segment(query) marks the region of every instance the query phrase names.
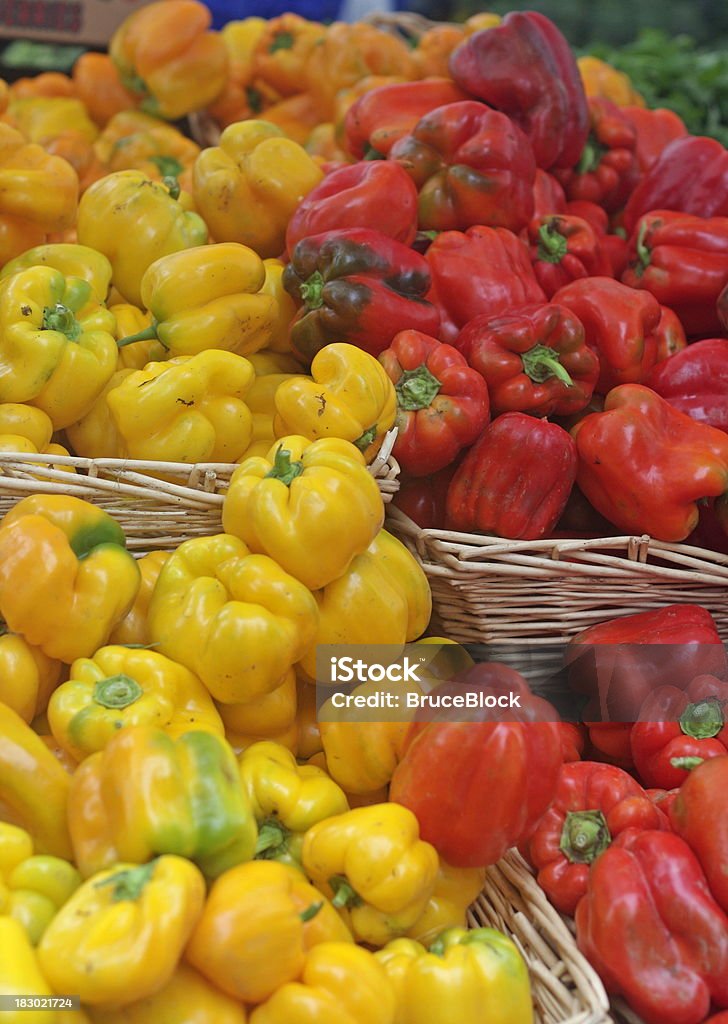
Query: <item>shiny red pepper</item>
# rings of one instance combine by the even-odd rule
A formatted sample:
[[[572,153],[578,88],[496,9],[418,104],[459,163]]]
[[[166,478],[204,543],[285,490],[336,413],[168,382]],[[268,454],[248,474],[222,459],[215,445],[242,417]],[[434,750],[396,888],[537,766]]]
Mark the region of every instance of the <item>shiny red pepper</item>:
[[[585,220],[589,223],[600,238],[608,233],[609,221],[608,215],[602,207],[593,202],[585,200],[571,200],[567,202],[565,212],[567,216],[579,218]]]
[[[630,740],[632,723],[618,722],[585,722],[589,739],[590,753],[606,763],[630,770],[634,767],[631,751]]]
[[[480,315],[465,326],[456,339],[456,345],[468,362],[487,381],[493,414],[513,411],[527,412],[534,416],[569,415],[580,411],[590,402],[599,371],[599,363],[595,354],[586,345],[583,328],[577,317],[564,307],[553,304],[519,307],[499,316]]]
[[[531,220],[528,228],[531,258],[535,275],[547,297],[551,297],[562,287],[574,280],[590,277],[611,275],[611,265],[600,247],[600,240],[592,226],[587,221],[577,217],[557,214]]]
[[[627,265],[629,253],[628,243],[626,239],[620,235],[616,234],[606,234],[600,238],[600,243],[602,250],[610,264],[610,273],[614,278],[619,279]]]
[[[645,385],[653,390],[673,406],[697,421],[728,432],[728,338],[710,338],[693,344],[653,367],[645,381]]]
[[[408,330],[396,335],[389,348],[380,354],[379,360],[394,384],[397,397],[396,437],[393,454],[405,472],[413,476],[426,476],[452,463],[461,450],[474,442],[489,420],[489,397],[486,382],[477,370],[471,368],[458,350],[418,331]]]
[[[586,735],[584,726],[578,723],[566,722],[559,723],[562,741],[562,749],[563,759],[565,763],[577,762],[581,760],[585,747]]]
[[[655,331],[655,337],[657,345],[656,357],[657,361],[656,365],[685,349],[688,344],[684,329],[680,320],[674,311],[662,305],[660,320]]]
[[[713,895],[724,910],[728,913],[728,757],[717,757],[705,761],[693,769],[681,787],[670,811],[671,820],[674,828],[688,843],[696,855],[705,873]]]
[[[448,492],[447,517],[449,528],[463,532],[477,531],[514,539],[536,540],[551,531],[561,515],[574,482],[576,470],[575,447],[568,433],[556,424],[517,412],[509,412],[500,416],[486,428],[480,439],[467,453],[454,476]]]
[[[562,187],[555,177],[541,168],[537,168],[534,183],[533,193],[534,205],[534,217],[539,218],[555,214],[566,214],[566,198]]]
[[[458,463],[456,461],[438,472],[424,477],[401,477],[399,489],[392,498],[392,505],[401,511],[422,529],[444,529],[445,525],[447,492]]]
[[[622,114],[631,122],[636,134],[636,146],[635,150],[640,174],[646,173],[659,158],[668,144],[676,139],[684,137],[689,133],[683,121],[674,111],[664,108],[649,109],[642,107],[629,106],[621,108]]]

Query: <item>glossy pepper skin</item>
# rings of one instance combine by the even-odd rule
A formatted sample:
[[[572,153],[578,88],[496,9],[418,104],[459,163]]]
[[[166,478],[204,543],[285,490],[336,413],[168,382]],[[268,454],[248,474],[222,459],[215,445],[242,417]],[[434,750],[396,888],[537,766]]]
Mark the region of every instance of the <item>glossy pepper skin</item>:
[[[405,936],[427,946],[443,931],[448,928],[466,928],[468,907],[472,904],[483,888],[486,875],[485,868],[457,868],[453,867],[440,858],[438,873],[435,883],[435,888],[423,912]]]
[[[68,680],[55,690],[50,699],[47,715],[51,730],[60,747],[78,761],[102,749],[121,728],[143,724],[161,728],[170,736],[177,737],[186,732],[204,730],[222,736],[224,731],[222,722],[206,689],[191,672],[155,651],[113,645],[101,648],[91,658],[77,659],[71,666]]]
[[[254,553],[267,555],[311,590],[317,590],[343,575],[354,557],[364,552],[384,524],[384,508],[378,486],[366,467],[363,455],[353,444],[335,437],[310,442],[304,436],[289,435],[276,441],[265,458],[255,457],[246,460],[233,474],[223,503],[222,521],[225,532],[241,538]]]
[[[542,700],[533,697],[521,675],[500,663],[482,663],[454,677],[459,691],[468,686],[483,694],[495,696],[511,691],[520,694],[521,708],[497,713],[488,711],[476,720],[416,722],[411,723],[403,757],[395,771],[390,788],[390,799],[411,809],[419,820],[422,838],[432,843],[448,863],[456,867],[480,867],[495,863],[512,846],[529,837],[554,796],[563,755],[561,736],[554,710]]]
[[[140,169],[153,180],[175,179],[184,190],[190,193],[192,186],[191,168],[200,151],[200,147],[174,127],[135,111],[118,113],[109,123],[95,145],[95,152],[103,158],[108,173],[128,169]]]
[[[9,632],[5,623],[0,619],[0,701],[10,707],[28,724],[39,714],[44,711],[50,694],[58,683],[62,669],[60,661],[47,656],[40,649],[29,644],[21,635]]]
[[[636,132],[629,119],[616,104],[603,97],[593,97],[589,99],[590,134],[576,166],[561,172],[561,178],[568,200],[583,200],[596,203],[609,212],[615,212],[624,206],[639,178],[639,171],[636,155]]]
[[[590,873],[587,892],[576,910],[577,943],[604,980],[607,991],[622,995],[647,1024],[700,1024],[708,1014],[711,1002],[720,1007],[728,1005],[728,918],[712,897],[705,876],[694,854],[682,838],[670,832],[628,830],[595,862]]]
[[[69,663],[78,657],[88,657],[105,642],[112,628],[126,613],[134,600],[139,584],[139,571],[133,557],[125,548],[125,537],[118,523],[98,507],[71,496],[40,494],[21,499],[5,516],[0,527],[0,614],[11,630],[24,636],[27,641],[50,657]]]
[[[577,467],[576,447],[566,432],[558,425],[518,412],[508,412],[489,425],[458,467],[448,490],[447,517],[451,529],[468,532],[473,530],[517,539],[537,539],[552,530],[562,513],[576,477]]]
[[[341,438],[354,444],[370,459],[377,453],[386,432],[394,425],[396,413],[396,393],[386,371],[374,357],[357,347],[342,342],[327,345],[316,354],[312,362],[310,378],[298,375],[281,382],[275,393],[275,427],[277,435],[300,434],[314,440],[325,437]]]
[[[257,831],[249,802],[241,790],[233,750],[220,736],[200,731],[185,732],[175,740],[160,728],[147,724],[124,727],[100,751],[87,757],[74,773],[69,799],[69,823],[74,849],[74,859],[85,878],[120,861],[143,864],[160,854],[174,854],[194,860],[210,879],[253,856]]]
[[[728,403],[725,398],[728,388],[728,340],[724,338],[712,338],[696,342],[654,366],[645,380],[646,385],[677,409],[699,422],[728,432]]]
[[[604,412],[589,415],[572,429],[579,459],[577,482],[593,506],[618,527],[639,534],[645,533],[664,541],[683,541],[698,523],[698,503],[701,498],[722,496],[728,489],[728,438],[724,432],[698,422],[676,409],[646,386],[626,384],[612,390],[606,398]],[[644,478],[648,465],[650,469],[650,489],[645,491]]]
[[[190,539],[179,546],[162,569],[149,608],[149,632],[159,651],[196,673],[216,700],[226,703],[241,703],[264,695],[275,689],[289,668],[307,652],[315,638],[319,617],[315,599],[306,587],[286,573],[268,556],[251,554],[246,545],[237,538],[223,534]]]
[[[586,345],[583,327],[577,317],[564,307],[553,304],[521,306],[499,316],[480,315],[463,328],[456,339],[456,346],[470,365],[486,382],[494,415],[509,412],[526,412],[534,416],[567,415],[579,412],[587,406],[592,396],[599,372],[598,358]]]
[[[399,489],[392,499],[393,506],[401,511],[423,529],[444,529],[447,493],[450,483],[459,463],[455,461],[437,473],[423,477],[401,477]]]
[[[368,227],[331,231],[303,239],[294,249],[283,279],[287,291],[303,305],[291,327],[292,348],[309,362],[326,344],[344,339],[376,356],[387,347],[397,332],[410,327],[436,336],[439,326],[439,316],[434,306],[424,298],[430,286],[429,268],[424,258],[404,245]]]
[[[136,560],[141,578],[139,589],[132,605],[127,614],[114,628],[109,637],[109,643],[115,645],[135,645],[146,646],[151,643],[147,627],[147,619],[149,603],[161,569],[170,556],[168,551],[153,551]]]
[[[625,829],[656,830],[668,828],[667,820],[645,793],[637,781],[617,766],[588,761],[578,761],[561,766],[554,800],[527,843],[528,857],[538,873],[538,882],[552,903],[560,912],[573,916],[579,901],[586,892],[591,865]]]
[[[57,270],[65,276],[83,280],[90,284],[95,302],[102,304],[106,301],[111,283],[112,269],[110,262],[104,255],[87,246],[71,243],[49,243],[31,248],[4,264],[0,272],[0,281],[22,271],[41,266]]]
[[[246,1024],[247,1019],[244,1007],[223,993],[182,960],[168,982],[151,995],[133,1002],[117,1010],[89,1008],[91,1024],[174,1024],[185,1020],[199,1024]]]
[[[396,939],[374,955],[384,967],[397,995],[399,1006],[398,1024],[418,1024],[426,1019],[429,1024],[447,1024],[454,1019],[467,1020],[475,1009],[495,1024],[533,1024],[533,1013],[527,967],[515,944],[501,932],[488,928],[467,929],[455,926],[442,932],[427,950],[418,942],[408,939]]]
[[[588,135],[589,121],[587,102],[577,65],[569,44],[553,22],[538,12],[518,11],[509,13],[498,26],[474,33],[452,53],[449,64],[450,73],[457,85],[479,99],[510,116],[524,131],[531,141],[538,166],[547,170],[551,167],[570,167],[579,159]]]
[[[527,247],[511,232],[501,228],[475,226],[464,232],[442,232],[429,247],[426,256],[432,278],[431,300],[440,310],[442,325],[439,336],[437,330],[429,332],[452,344],[460,329],[479,314],[497,315],[517,306],[545,301],[545,295],[532,270]]]
[[[323,174],[320,168],[298,143],[291,141],[278,126],[261,120],[248,120],[231,125],[222,132],[219,145],[202,151],[195,163],[193,171],[193,193],[197,207],[217,242],[235,241],[249,246],[263,258],[279,256],[284,248],[287,224],[301,200],[322,181]]]
[[[170,980],[187,941],[202,911],[205,895],[204,879],[198,869],[187,860],[177,856],[163,856],[143,865],[120,862],[88,879],[74,894],[47,928],[37,952],[41,968],[56,992],[76,992],[90,1007],[117,1008],[153,994]]]
[[[329,173],[299,204],[289,222],[286,233],[286,248],[290,253],[303,238],[332,230],[351,228],[372,228],[408,246],[413,242],[417,231],[417,190],[410,176],[396,163],[384,161],[361,161],[355,164],[343,166]],[[387,195],[387,204],[382,204],[382,197]]]
[[[629,105],[622,108],[622,112],[632,124],[636,135],[635,152],[640,173],[645,174],[655,164],[668,144],[676,139],[685,137],[688,133],[684,122],[674,111],[664,108],[649,109],[639,106]]]
[[[214,101],[224,86],[228,68],[227,50],[221,36],[209,30],[212,19],[210,11],[196,0],[173,0],[173,2],[138,10],[129,15],[115,31],[109,45],[109,54],[119,74],[123,86],[141,98],[143,107],[148,113],[175,120]]]
[[[269,860],[262,860],[240,865],[226,872],[213,884],[202,914],[187,946],[186,959],[223,992],[240,1001],[256,1004],[264,1001],[283,985],[300,977],[310,950],[322,942],[352,943],[352,938],[346,926],[328,900],[305,878],[299,868]]]
[[[411,130],[394,144],[388,154],[389,160],[395,161],[410,175],[419,192],[418,225],[421,230],[464,230],[476,224],[506,228],[516,232],[525,227],[533,214],[533,190],[536,166],[530,142],[518,126],[505,115],[471,99],[438,107],[427,113]]]
[[[0,963],[0,993],[4,996],[19,995],[52,997],[53,993],[40,967],[37,955],[22,925],[11,917],[3,914],[0,918],[0,940],[3,950],[3,957]],[[50,1009],[23,1009],[17,1011],[9,1010],[3,1014],[8,1024],[58,1024],[58,1012]]]
[[[438,868],[438,857],[434,847],[420,839],[417,819],[409,809],[389,803],[357,808],[319,822],[308,830],[303,841],[302,860],[304,870],[311,880],[339,909],[357,941],[380,946],[409,929],[420,915],[433,891]]]
[[[633,288],[648,290],[661,304],[668,305],[677,314],[687,334],[708,335],[720,333],[721,326],[716,310],[717,297],[728,282],[728,216],[711,218],[686,214],[668,210],[656,210],[642,216],[635,226],[630,239],[630,262],[622,277],[623,282]]]
[[[397,435],[392,452],[404,471],[414,476],[430,475],[450,464],[462,449],[472,444],[490,419],[488,389],[482,376],[468,366],[464,357],[454,348],[418,331],[408,330],[397,334],[388,348],[378,357],[393,383],[397,397]]]
[[[252,701],[236,704],[223,704],[218,702],[217,707],[225,726],[225,737],[238,755],[256,742],[271,741],[290,750],[296,750],[299,736],[298,695],[295,672],[291,669],[286,674],[280,684],[267,694]]]
[[[726,783],[728,776],[728,757],[718,757],[707,760],[693,769],[681,787],[670,810],[671,821],[674,829],[690,846],[700,862],[715,900],[728,915],[728,847],[726,843],[728,820],[725,812],[728,789]],[[706,814],[712,826],[705,828]]]
[[[535,217],[528,226],[531,259],[535,275],[546,296],[550,298],[562,287],[574,280],[590,277],[611,275],[611,266],[606,255],[602,250],[599,237],[591,224],[577,216],[550,213],[545,216]]]

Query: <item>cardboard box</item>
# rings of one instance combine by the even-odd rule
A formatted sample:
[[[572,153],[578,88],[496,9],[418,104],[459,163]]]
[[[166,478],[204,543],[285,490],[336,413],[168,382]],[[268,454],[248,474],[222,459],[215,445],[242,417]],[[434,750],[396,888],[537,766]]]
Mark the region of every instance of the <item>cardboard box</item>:
[[[0,0],[0,39],[23,39],[65,44],[82,44],[98,47],[105,46],[118,25],[132,12],[151,0]]]

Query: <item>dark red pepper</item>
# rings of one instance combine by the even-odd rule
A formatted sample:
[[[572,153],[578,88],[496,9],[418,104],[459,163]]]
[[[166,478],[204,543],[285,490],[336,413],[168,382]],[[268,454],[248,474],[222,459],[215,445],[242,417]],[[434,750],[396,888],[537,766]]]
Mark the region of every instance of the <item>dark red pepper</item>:
[[[392,499],[392,505],[406,515],[422,529],[445,529],[447,490],[458,465],[457,461],[437,472],[424,477],[411,477],[401,476],[400,487]]]
[[[644,383],[676,408],[698,421],[728,432],[728,338],[710,338],[693,344],[653,367]]]
[[[533,188],[534,210],[534,217],[542,217],[554,214],[563,214],[567,212],[565,195],[562,187],[555,177],[541,168],[537,168]]]

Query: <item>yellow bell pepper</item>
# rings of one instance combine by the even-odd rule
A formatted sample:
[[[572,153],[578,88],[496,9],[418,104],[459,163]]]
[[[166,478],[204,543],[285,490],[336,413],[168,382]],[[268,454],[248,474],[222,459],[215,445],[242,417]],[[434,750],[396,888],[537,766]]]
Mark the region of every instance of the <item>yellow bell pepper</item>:
[[[221,349],[244,355],[262,348],[271,336],[276,309],[274,296],[260,292],[265,280],[265,269],[262,260],[247,246],[229,242],[176,253],[160,258],[147,269],[141,283],[141,295],[144,306],[152,312],[154,318],[149,329],[120,340],[121,346],[156,336],[171,356],[190,356],[211,349]]]
[[[303,436],[286,436],[273,444],[266,458],[247,459],[233,474],[223,503],[222,521],[225,532],[239,537],[255,552],[269,555],[284,569],[311,589],[318,589],[338,578],[346,571],[355,556],[365,551],[380,529],[384,518],[384,507],[377,484],[365,465],[363,456],[353,445],[336,437],[311,442]]]
[[[604,97],[619,106],[645,106],[645,102],[640,93],[635,90],[628,76],[607,63],[593,56],[583,56],[578,58],[577,63],[584,88],[587,97]]]
[[[49,267],[60,272],[66,277],[78,278],[87,282],[91,287],[94,299],[101,304],[105,302],[110,288],[112,269],[108,259],[102,254],[88,247],[74,243],[50,243],[32,248],[6,263],[0,272],[0,281],[22,271],[41,266]]]
[[[125,548],[125,537],[119,524],[100,508],[75,497],[40,493],[23,499],[6,514],[0,525],[0,614],[12,632],[20,633],[31,645],[40,647],[47,656],[69,663],[79,657],[87,657],[105,643],[112,628],[129,611],[139,586],[140,574],[134,558]]]
[[[105,400],[119,436],[122,456],[142,460],[196,463],[201,462],[234,462],[249,445],[253,419],[243,399],[254,379],[253,367],[244,357],[215,349],[192,356],[181,356],[164,362],[148,363],[143,370],[134,370],[106,393]]]
[[[265,1003],[254,1010],[249,1024],[372,1024],[395,1024],[395,993],[386,973],[371,952],[357,946],[331,942],[318,945],[307,956],[300,982],[285,983]]]
[[[312,679],[316,679],[316,646],[332,644],[402,644],[415,640],[427,627],[431,612],[431,591],[423,570],[404,545],[385,530],[381,530],[365,552],[355,558],[343,576],[329,584],[315,595],[319,608],[319,626],[314,644],[301,659],[301,669]]]
[[[78,278],[68,277],[48,266],[38,266],[7,277],[0,290],[0,400],[4,402],[29,402],[46,412],[56,430],[67,426],[88,412],[114,371],[117,359],[113,315],[94,300],[90,284]]]
[[[121,1007],[153,994],[170,981],[189,937],[201,913],[205,896],[205,882],[199,870],[187,860],[176,856],[162,856],[142,866],[119,863],[87,880],[61,909],[46,930],[38,949],[38,958],[42,969],[54,991],[80,995],[82,1003],[102,1007]]]
[[[109,172],[137,168],[154,180],[173,178],[188,192],[191,187],[191,168],[201,148],[193,141],[171,125],[138,111],[122,111],[115,115],[104,128],[94,147],[98,157],[107,167]]]
[[[0,996],[50,996],[54,994],[41,970],[36,952],[33,948],[22,925],[10,916],[0,914],[0,948],[3,952],[0,962]],[[3,1024],[60,1024],[60,1014],[52,1009],[20,1009],[14,1010],[7,1009],[2,1015]]]
[[[51,441],[53,433],[53,425],[47,414],[40,409],[33,406],[19,403],[6,403],[0,405],[0,452],[24,453],[30,456],[39,454],[68,456],[69,452],[62,446]],[[71,473],[75,473],[75,466],[61,464],[56,467]],[[41,464],[31,458],[27,460],[37,465]]]
[[[151,642],[147,626],[148,608],[155,585],[162,567],[170,557],[170,553],[165,551],[154,551],[136,560],[141,576],[140,586],[135,599],[128,613],[113,629],[109,638],[109,644],[149,646]]]
[[[149,340],[145,340],[123,346],[118,349],[117,369],[143,369],[147,363],[160,361],[166,358],[168,352],[156,337]],[[114,315],[115,321],[114,337],[117,343],[130,335],[145,331],[150,327],[152,320],[151,314],[128,303],[118,303],[109,307],[109,311]]]
[[[46,853],[66,859],[71,859],[71,847],[66,817],[70,777],[37,734],[11,709],[0,703],[0,803],[3,819],[24,829],[30,834],[39,853]]]
[[[392,382],[381,364],[367,352],[345,343],[332,343],[318,352],[311,365],[311,378],[299,376],[282,383],[275,396],[277,414],[274,426],[277,436],[295,433],[314,439],[325,437],[342,438],[356,445],[371,460],[378,450],[385,434],[393,426],[397,408],[396,394]]]
[[[21,924],[33,945],[37,945],[48,924],[81,883],[81,876],[71,863],[58,857],[46,855],[34,855],[32,838],[27,831],[5,822],[0,822],[0,915],[9,915]]]
[[[240,776],[243,788],[249,798],[259,829],[256,851],[256,858],[282,860],[300,866],[304,833],[315,824],[325,819],[348,811],[349,807],[343,791],[324,771],[312,765],[298,765],[295,756],[287,749],[274,742],[258,742],[247,748],[239,757]]]
[[[195,163],[193,171],[193,193],[196,205],[216,241],[237,241],[249,246],[263,258],[276,257],[284,250],[287,223],[299,203],[323,178],[323,172],[300,145],[286,138],[281,128],[264,121],[248,120],[230,125],[222,133],[219,145],[203,150]]]
[[[250,554],[245,544],[236,538],[224,534],[190,539],[179,546],[163,567],[150,602],[148,623],[150,636],[164,654],[195,672],[218,702],[233,704],[248,702],[277,688],[289,668],[310,648],[315,636],[318,618],[315,597],[267,556]]]
[[[271,351],[267,349],[251,354],[249,358],[254,367],[257,376],[261,377],[273,374],[301,374],[303,367],[292,354]]]
[[[246,1013],[244,1007],[212,985],[200,973],[181,961],[168,983],[152,995],[134,1002],[119,1010],[104,1010],[90,1007],[91,1024],[246,1024]]]
[[[444,931],[428,950],[412,939],[396,939],[374,955],[384,967],[395,990],[398,1009],[394,1024],[449,1024],[453,1021],[473,1021],[482,1019],[490,1024],[533,1024],[533,1015],[528,970],[516,946],[508,937],[494,929],[480,928],[467,931],[461,927]]]
[[[25,136],[29,142],[44,145],[68,130],[77,131],[86,142],[91,143],[98,137],[98,129],[90,118],[84,105],[79,99],[71,97],[35,97],[12,98],[7,110],[6,119]]]
[[[305,834],[302,853],[304,870],[313,882],[340,910],[356,939],[374,946],[382,946],[395,936],[403,935],[421,915],[434,889],[439,865],[438,855],[433,846],[419,838],[419,824],[411,810],[396,804],[384,803],[355,809],[314,824]]]
[[[422,914],[408,931],[406,936],[428,946],[445,929],[457,927],[463,929],[466,925],[467,910],[482,890],[485,882],[486,868],[455,868],[441,859],[434,890]]]
[[[270,295],[276,300],[276,312],[272,333],[267,345],[269,351],[281,353],[290,353],[290,325],[296,314],[297,307],[293,299],[283,287],[282,278],[286,266],[280,259],[271,258],[264,260],[265,272],[265,281],[261,291],[266,294]]]
[[[0,620],[0,700],[18,714],[25,722],[30,723],[44,708],[44,703],[58,682],[61,672],[61,662],[46,655],[37,647],[31,646],[22,636],[8,632],[5,623]]]
[[[46,712],[51,730],[59,745],[78,761],[104,748],[122,727],[148,725],[160,728],[173,738],[187,732],[201,730],[223,736],[223,724],[211,698],[201,682],[188,670],[155,651],[113,645],[101,648],[90,658],[76,659],[70,669],[70,678],[53,692]]]
[[[88,458],[121,458],[122,440],[106,400],[109,392],[119,386],[134,370],[129,366],[115,371],[89,411],[77,421],[66,428],[65,437],[76,455]],[[130,346],[128,350],[121,350],[130,352],[139,346]]]
[[[107,175],[89,187],[79,203],[77,227],[78,241],[105,254],[112,266],[112,282],[127,302],[142,307],[141,282],[147,268],[160,257],[185,249],[206,244],[208,235],[206,226],[198,214],[189,210],[189,197],[175,186],[154,182],[141,171],[127,170]]]
[[[328,900],[294,867],[273,861],[253,861],[228,870],[212,886],[204,910],[187,946],[186,959],[210,981],[233,998],[248,1003],[259,1003],[270,997],[280,986],[299,977],[304,967],[307,953],[318,944],[330,941],[352,943],[348,929]]]
[[[262,376],[257,375],[250,390],[246,396],[246,403],[252,414],[252,431],[250,445],[244,454],[238,460],[242,463],[247,458],[255,456],[265,457],[276,439],[274,434],[275,394],[279,384],[293,376],[287,373],[270,373]]]
[[[297,717],[297,695],[295,673],[291,668],[285,675],[282,683],[270,692],[247,703],[229,704],[218,704],[218,710],[224,724],[226,738],[237,754],[259,741],[269,740],[295,751],[298,737]]]

